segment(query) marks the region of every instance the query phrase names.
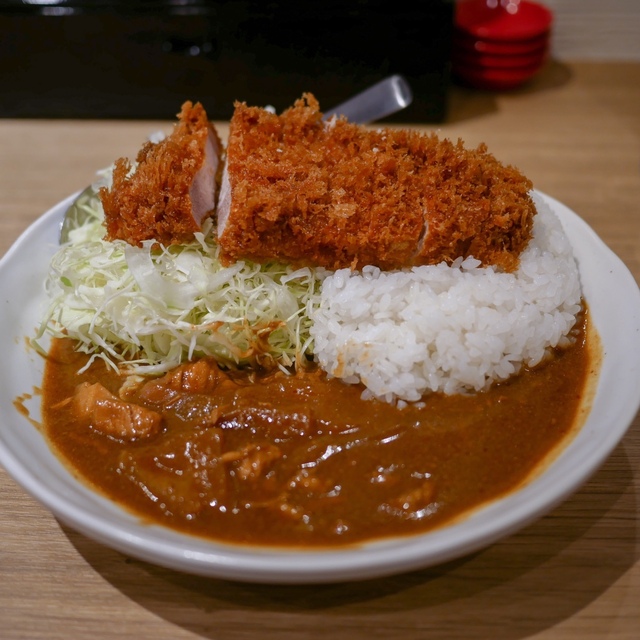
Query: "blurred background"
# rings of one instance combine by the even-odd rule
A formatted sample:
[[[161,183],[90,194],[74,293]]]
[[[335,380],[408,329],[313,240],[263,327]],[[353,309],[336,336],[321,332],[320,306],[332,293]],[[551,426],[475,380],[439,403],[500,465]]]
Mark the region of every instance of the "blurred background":
[[[451,69],[455,16],[460,4],[472,0],[355,0],[326,0],[322,2],[167,0],[0,0],[0,118],[86,118],[173,119],[184,99],[202,100],[211,119],[229,119],[236,99],[256,105],[273,105],[279,112],[306,91],[312,91],[326,110],[358,91],[391,74],[405,75],[415,95],[410,107],[389,119],[408,122],[441,122],[447,116],[449,89],[462,79]],[[640,60],[640,2],[633,0],[549,0],[540,3],[552,11],[553,22],[549,38],[549,59]]]
[[[447,0],[419,2],[409,0],[377,1],[324,0],[320,2],[249,0],[238,2],[195,0],[122,0],[0,1],[0,31],[1,117],[111,117],[172,119],[184,100],[202,100],[211,119],[229,119],[236,99],[255,105],[273,105],[279,112],[306,91],[312,91],[326,109],[389,74],[402,72],[410,82],[416,99],[406,115],[411,119],[438,120],[444,116],[451,31],[454,2]]]

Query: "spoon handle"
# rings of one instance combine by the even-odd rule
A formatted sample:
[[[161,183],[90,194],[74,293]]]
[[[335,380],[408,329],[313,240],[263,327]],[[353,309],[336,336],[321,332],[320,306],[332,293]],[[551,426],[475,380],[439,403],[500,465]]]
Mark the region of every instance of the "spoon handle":
[[[335,115],[344,116],[351,122],[358,124],[365,124],[370,123],[397,112],[407,107],[413,101],[413,93],[406,79],[400,75],[392,75],[359,93],[324,114],[324,121]]]

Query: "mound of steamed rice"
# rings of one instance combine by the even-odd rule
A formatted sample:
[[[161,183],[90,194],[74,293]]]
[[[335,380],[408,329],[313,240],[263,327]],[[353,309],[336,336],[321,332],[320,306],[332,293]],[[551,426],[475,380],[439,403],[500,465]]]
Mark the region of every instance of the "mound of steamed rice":
[[[474,258],[460,259],[450,265],[422,266],[405,271],[387,272],[367,266],[360,273],[344,269],[332,273],[323,282],[319,307],[313,312],[311,332],[316,359],[325,371],[350,383],[362,382],[366,386],[365,397],[374,396],[387,402],[418,401],[426,392],[463,393],[487,389],[492,383],[509,378],[523,367],[539,364],[551,348],[568,344],[570,333],[581,307],[581,290],[578,271],[569,242],[557,217],[537,194],[533,194],[537,209],[532,240],[521,256],[520,266],[515,273],[500,272],[492,267],[482,268]]]

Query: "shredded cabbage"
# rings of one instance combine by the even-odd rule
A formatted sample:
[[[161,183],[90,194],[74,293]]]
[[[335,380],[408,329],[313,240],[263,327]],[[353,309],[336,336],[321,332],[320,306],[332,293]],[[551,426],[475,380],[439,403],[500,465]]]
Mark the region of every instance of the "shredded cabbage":
[[[76,339],[80,350],[113,366],[141,374],[162,373],[187,360],[203,356],[212,356],[226,366],[257,365],[286,369],[312,354],[312,341],[309,331],[313,309],[318,306],[323,270],[307,268],[297,269],[278,263],[259,265],[248,262],[238,262],[229,267],[221,266],[214,224],[210,219],[190,244],[161,247],[151,241],[139,248],[122,241],[105,242],[104,214],[97,192],[99,182],[91,194],[83,199],[79,226],[68,233],[69,240],[53,255],[45,285],[49,303],[35,343],[45,334]]]

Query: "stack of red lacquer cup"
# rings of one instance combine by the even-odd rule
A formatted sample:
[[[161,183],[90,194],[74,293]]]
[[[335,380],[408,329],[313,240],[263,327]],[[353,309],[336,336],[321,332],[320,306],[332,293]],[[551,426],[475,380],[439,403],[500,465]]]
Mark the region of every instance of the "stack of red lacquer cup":
[[[541,70],[548,58],[553,14],[548,8],[536,2],[525,0],[459,0],[456,6],[452,59],[452,72],[463,83],[476,88],[492,90],[507,90],[519,87],[527,82]]]

